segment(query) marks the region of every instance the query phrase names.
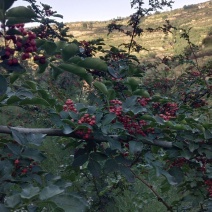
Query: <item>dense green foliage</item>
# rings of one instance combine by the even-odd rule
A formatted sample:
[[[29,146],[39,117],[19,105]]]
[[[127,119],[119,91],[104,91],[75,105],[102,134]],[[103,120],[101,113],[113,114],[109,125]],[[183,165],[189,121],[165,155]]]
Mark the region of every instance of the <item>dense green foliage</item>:
[[[187,47],[185,51],[178,55],[166,56],[141,63],[133,52],[139,53],[144,48],[135,41],[143,32],[140,21],[152,12],[167,6],[171,6],[172,1],[149,1],[149,9],[143,9],[143,0],[132,0],[131,5],[136,11],[125,26],[113,22],[108,26],[109,34],[116,30],[130,37],[130,42],[122,44],[127,50],[120,49],[116,45],[104,50],[104,39],[86,41],[68,40],[66,26],[49,18],[62,17],[52,11],[51,7],[45,4],[37,5],[35,0],[27,0],[32,7],[12,7],[14,0],[0,0],[1,36],[4,42],[1,47],[0,92],[1,117],[10,118],[8,126],[0,126],[0,194],[0,211],[42,211],[46,209],[50,211],[151,211],[156,204],[159,211],[210,211],[212,207],[211,144],[212,138],[211,109],[212,65],[211,60],[200,67],[196,53],[198,47],[190,41],[189,30],[172,26],[168,20],[163,26],[148,29],[149,33],[160,30],[167,35],[180,31],[181,38],[185,40]],[[33,21],[42,23],[40,27],[30,30],[24,28],[24,23]],[[9,110],[19,110],[17,117],[20,124],[15,125]],[[179,64],[184,65],[184,71],[176,76],[172,70]],[[3,133],[12,135],[7,137]],[[37,67],[36,72],[32,66]]]

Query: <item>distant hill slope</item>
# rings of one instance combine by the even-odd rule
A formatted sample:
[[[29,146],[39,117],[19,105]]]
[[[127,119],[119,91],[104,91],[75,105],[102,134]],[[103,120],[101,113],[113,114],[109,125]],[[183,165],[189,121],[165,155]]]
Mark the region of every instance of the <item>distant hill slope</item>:
[[[212,33],[212,1],[208,1],[200,4],[190,5],[184,6],[183,8],[161,13],[157,13],[153,15],[145,17],[141,24],[144,29],[150,27],[155,28],[164,24],[166,19],[171,21],[170,22],[173,26],[187,29],[192,27],[191,32],[191,41],[197,45],[201,45],[204,38],[210,33],[208,32]],[[100,22],[99,21],[93,22],[78,22],[66,23],[70,28],[70,34],[73,34],[76,39],[81,40],[90,40],[99,38],[103,38],[105,40],[106,46],[112,45],[116,45],[116,46],[129,41],[129,38],[124,35],[120,33],[113,33],[107,36],[107,25],[111,23],[113,20]],[[167,38],[162,32],[147,33],[145,32],[141,37],[136,40],[143,46],[143,47],[159,54],[177,54],[181,53],[186,45],[186,42],[180,38],[178,34],[170,34]],[[122,18],[117,21],[117,23],[122,24],[126,24],[129,18]],[[205,47],[209,53],[212,49],[212,47],[208,50],[206,45]],[[210,46],[212,41],[209,41]],[[144,51],[141,53],[146,54]]]

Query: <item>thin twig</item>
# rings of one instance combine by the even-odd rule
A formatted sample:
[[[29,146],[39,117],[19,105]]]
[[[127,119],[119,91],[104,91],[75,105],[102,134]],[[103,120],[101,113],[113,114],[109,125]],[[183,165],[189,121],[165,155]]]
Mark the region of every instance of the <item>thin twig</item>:
[[[167,209],[169,211],[173,212],[173,210],[171,206],[166,203],[163,199],[153,187],[152,185],[147,182],[147,181],[136,175],[136,174],[131,168],[131,171],[138,180],[139,180],[144,184],[154,193],[157,198],[159,202],[163,203],[163,204]]]

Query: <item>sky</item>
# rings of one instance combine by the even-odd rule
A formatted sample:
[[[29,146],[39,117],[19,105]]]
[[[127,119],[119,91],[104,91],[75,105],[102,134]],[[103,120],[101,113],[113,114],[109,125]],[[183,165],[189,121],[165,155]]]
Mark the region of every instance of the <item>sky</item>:
[[[52,10],[57,12],[63,16],[63,20],[60,20],[64,22],[87,21],[101,21],[110,20],[114,18],[121,17],[126,17],[130,15],[134,12],[130,6],[130,0],[37,0],[38,4],[40,2],[52,6]],[[175,2],[172,9],[181,8],[185,5],[195,4],[205,2],[208,0],[175,0]],[[28,5],[24,0],[17,0],[13,6]],[[148,2],[148,0],[144,0],[144,2]]]

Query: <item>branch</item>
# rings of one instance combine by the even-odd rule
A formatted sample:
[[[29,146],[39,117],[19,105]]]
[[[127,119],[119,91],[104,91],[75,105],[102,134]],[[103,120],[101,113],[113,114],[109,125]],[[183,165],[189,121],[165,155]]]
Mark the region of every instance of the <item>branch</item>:
[[[131,168],[131,171],[135,177],[136,178],[142,182],[144,184],[154,193],[160,203],[161,202],[167,209],[167,211],[169,211],[173,212],[173,210],[171,206],[169,205],[168,204],[168,203],[163,200],[163,199],[159,194],[153,187],[152,185],[147,182],[147,181],[136,175],[136,174]]]
[[[8,134],[12,135],[12,133],[11,129],[13,129],[19,131],[20,133],[24,133],[26,134],[30,133],[35,134],[39,133],[40,134],[46,134],[46,136],[55,136],[70,137],[80,139],[82,138],[80,137],[73,132],[74,133],[66,134],[62,131],[64,130],[59,129],[45,128],[29,128],[15,127],[1,126],[0,124],[0,134]],[[173,148],[173,146],[172,142],[162,141],[157,141],[157,140],[153,142],[143,141],[141,141],[145,144],[157,146],[168,149]],[[103,142],[107,141],[108,138],[116,139],[116,140],[120,137],[113,135],[109,135],[107,136],[103,136],[99,138],[86,139],[89,140],[90,140],[98,142]]]

